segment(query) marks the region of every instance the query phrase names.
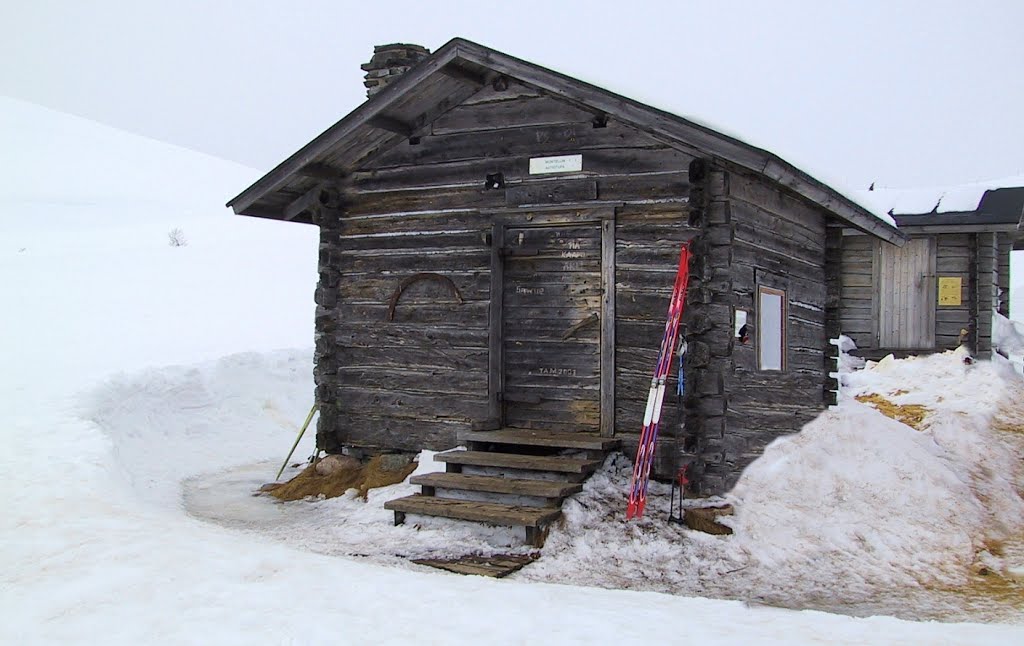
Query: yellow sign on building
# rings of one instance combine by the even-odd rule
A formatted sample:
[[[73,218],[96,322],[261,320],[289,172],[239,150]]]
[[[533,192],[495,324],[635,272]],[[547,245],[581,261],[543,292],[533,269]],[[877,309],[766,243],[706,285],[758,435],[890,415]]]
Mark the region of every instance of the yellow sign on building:
[[[938,305],[943,306],[957,306],[961,305],[962,278],[958,277],[938,277]]]

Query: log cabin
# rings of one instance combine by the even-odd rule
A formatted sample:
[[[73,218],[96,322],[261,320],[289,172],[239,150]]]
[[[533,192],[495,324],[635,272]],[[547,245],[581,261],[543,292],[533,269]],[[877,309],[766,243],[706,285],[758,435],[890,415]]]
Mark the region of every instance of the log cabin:
[[[1024,249],[1024,177],[1004,181],[943,189],[877,190],[878,195],[858,195],[888,211],[910,240],[901,247],[878,243],[876,239],[848,230],[843,242],[842,262],[841,329],[858,345],[857,355],[875,360],[890,353],[900,357],[944,351],[966,344],[979,358],[992,355],[992,312],[1009,317],[1010,287],[1010,256],[1013,249]]]
[[[458,37],[431,54],[421,47],[400,44],[378,47],[364,68],[369,99],[229,202],[235,213],[317,226],[320,231],[314,370],[319,416],[316,445],[325,452],[441,450],[465,443],[471,448],[507,449],[516,437],[528,456],[563,447],[592,453],[619,446],[629,455],[635,451],[682,244],[689,243],[692,255],[682,333],[686,342],[683,392],[666,397],[653,473],[671,479],[686,465],[692,490],[703,495],[724,493],[773,439],[797,431],[835,399],[835,347],[828,340],[840,335],[842,246],[854,231],[870,244],[902,245],[906,237],[890,223],[778,156],[703,125]],[[468,450],[453,474],[474,465],[511,469],[504,476],[542,467],[522,465],[522,456],[469,458]],[[465,471],[463,487],[508,493],[508,481],[472,479]],[[553,471],[585,473],[593,461],[545,466]],[[423,512],[478,519],[493,518],[478,509],[459,514],[437,510]],[[570,488],[544,493],[535,483],[525,496],[564,496]],[[423,480],[425,495],[447,483]],[[510,524],[531,522],[505,515]]]

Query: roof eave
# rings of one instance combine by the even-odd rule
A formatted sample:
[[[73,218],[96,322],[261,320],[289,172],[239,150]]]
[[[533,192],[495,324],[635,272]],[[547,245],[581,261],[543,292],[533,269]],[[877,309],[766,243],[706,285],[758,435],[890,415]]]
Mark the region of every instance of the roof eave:
[[[256,202],[284,185],[292,174],[300,170],[343,138],[375,116],[383,112],[407,91],[456,59],[487,67],[498,73],[525,81],[563,99],[605,112],[635,127],[675,142],[697,154],[710,156],[765,175],[807,199],[834,213],[853,227],[897,245],[902,245],[908,238],[896,228],[874,216],[851,200],[771,153],[701,125],[570,77],[460,38],[454,38],[325,131],[226,204],[237,214],[247,214]]]
[[[227,202],[226,206],[232,208],[234,213],[244,215],[248,209],[260,199],[283,185],[291,175],[315,160],[331,146],[376,115],[382,113],[408,90],[452,61],[457,55],[456,39],[446,44],[405,73],[315,138],[239,194]]]

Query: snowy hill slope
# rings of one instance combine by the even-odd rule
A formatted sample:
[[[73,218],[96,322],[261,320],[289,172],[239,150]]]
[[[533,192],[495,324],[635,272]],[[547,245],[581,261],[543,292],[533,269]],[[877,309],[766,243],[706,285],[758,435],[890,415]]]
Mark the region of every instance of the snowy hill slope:
[[[215,473],[249,501],[251,488],[232,468],[270,459],[249,469],[256,482],[270,477],[311,403],[311,344],[317,237],[316,229],[228,216],[221,204],[249,181],[243,169],[54,113],[5,102],[1,107],[0,140],[20,147],[10,159],[37,159],[0,192],[0,282],[7,315],[0,320],[0,354],[6,361],[0,381],[0,435],[5,507],[0,526],[0,602],[7,613],[0,629],[1,643],[218,643],[521,643],[542,636],[553,643],[618,644],[711,640],[717,644],[866,643],[1021,643],[1020,626],[916,623],[881,617],[865,619],[671,595],[463,577],[325,556],[292,547],[342,531],[355,538],[350,551],[375,549],[375,537],[386,536],[404,549],[424,539],[414,527],[394,528],[383,511],[349,498],[290,506],[262,503],[263,527],[248,523],[246,533],[200,522],[186,514],[181,486]],[[652,547],[668,572],[702,572],[699,557],[734,548],[681,530],[669,541],[653,541],[654,519],[644,525],[620,526],[629,540]],[[573,549],[589,552],[588,532],[597,528],[585,509],[576,510],[581,532],[567,535]],[[554,552],[549,561],[561,569],[552,580],[569,581],[569,563],[582,578],[587,560]],[[186,247],[167,246],[169,226],[181,227],[189,241]],[[43,150],[62,162],[47,167]],[[309,453],[309,437],[296,455]],[[443,528],[439,538],[459,537]],[[41,145],[51,131],[62,135]]]
[[[89,377],[148,365],[197,361],[240,351],[307,346],[311,342],[318,234],[316,228],[234,217],[222,204],[259,173],[244,167],[15,100],[0,98],[0,269],[8,278],[4,283],[4,299],[17,315],[0,318],[0,355],[24,368],[3,373],[0,384],[16,391],[39,379],[59,383],[73,375],[79,387]],[[168,233],[175,228],[182,230],[187,246],[169,247]]]
[[[260,176],[258,172],[240,165],[121,131],[107,126],[0,95],[0,214],[0,232],[42,226],[52,229],[69,226],[93,228],[124,220],[128,223],[157,217],[178,219],[220,213],[216,207],[225,203],[233,190],[243,188]]]

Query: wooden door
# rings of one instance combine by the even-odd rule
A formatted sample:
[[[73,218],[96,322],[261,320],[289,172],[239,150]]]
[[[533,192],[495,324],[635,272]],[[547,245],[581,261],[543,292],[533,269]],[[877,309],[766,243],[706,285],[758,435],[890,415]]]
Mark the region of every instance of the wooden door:
[[[936,297],[935,264],[935,244],[932,238],[911,239],[902,247],[879,242],[875,259],[878,308],[878,340],[880,348],[903,349],[932,349],[935,344],[935,319]]]
[[[506,426],[554,430],[599,432],[600,428],[602,279],[601,274],[601,227],[599,222],[569,226],[507,227],[503,235],[503,302],[502,307],[503,415]]]

